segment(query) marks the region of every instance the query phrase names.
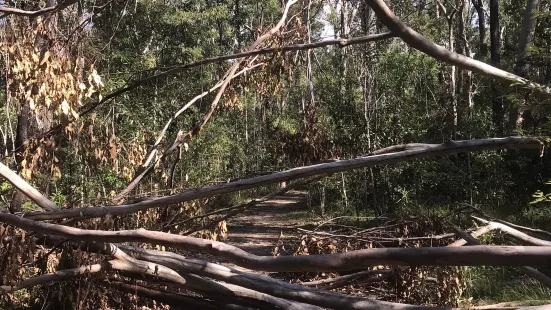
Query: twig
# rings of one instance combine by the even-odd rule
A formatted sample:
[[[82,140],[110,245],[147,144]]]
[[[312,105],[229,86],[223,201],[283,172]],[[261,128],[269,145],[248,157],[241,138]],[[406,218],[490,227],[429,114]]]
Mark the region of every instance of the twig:
[[[394,271],[387,269],[385,270],[371,270],[363,271],[351,274],[338,277],[306,282],[302,282],[301,285],[308,286],[314,286],[346,282],[357,279],[357,278],[376,274],[390,274]]]

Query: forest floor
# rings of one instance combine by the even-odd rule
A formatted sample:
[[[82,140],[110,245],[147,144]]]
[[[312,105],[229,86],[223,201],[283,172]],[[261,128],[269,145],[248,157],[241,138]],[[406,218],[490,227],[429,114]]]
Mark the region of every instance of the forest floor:
[[[266,201],[248,209],[242,214],[229,220],[227,225],[228,231],[228,237],[224,242],[238,247],[255,255],[265,255],[269,256],[273,255],[273,251],[279,241],[284,241],[286,244],[289,239],[297,238],[297,232],[296,228],[315,220],[315,218],[308,209],[306,202],[307,191],[289,191],[283,195],[274,197],[273,199]]]

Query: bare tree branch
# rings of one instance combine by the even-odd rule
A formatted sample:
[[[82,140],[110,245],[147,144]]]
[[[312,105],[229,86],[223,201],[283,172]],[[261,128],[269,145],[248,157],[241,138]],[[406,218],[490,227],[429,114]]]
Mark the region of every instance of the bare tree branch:
[[[513,228],[501,223],[490,221],[485,220],[474,216],[472,218],[490,227],[490,230],[499,230],[506,234],[510,235],[518,240],[525,242],[532,245],[547,246],[551,246],[551,241],[544,240],[533,237],[519,231]]]
[[[476,241],[476,238],[485,234],[492,230],[492,228],[490,225],[486,225],[471,233],[470,235],[471,237],[463,238],[465,237],[461,236],[462,239],[460,239],[447,246],[450,247],[454,247],[466,245],[468,243],[468,239],[472,240],[471,238],[475,239]]]
[[[314,286],[330,284],[341,283],[345,283],[356,279],[365,276],[383,274],[391,274],[393,271],[389,269],[383,270],[370,270],[358,272],[352,274],[331,278],[314,281],[302,282],[301,285],[308,286]]]
[[[447,155],[462,152],[502,149],[539,149],[541,145],[540,141],[534,138],[514,137],[496,138],[476,140],[451,141],[443,144],[436,144],[428,148],[378,155],[362,157],[348,160],[336,160],[332,162],[301,167],[288,170],[242,180],[200,188],[191,189],[179,194],[174,195],[148,199],[137,203],[117,206],[108,206],[70,209],[46,212],[31,212],[24,214],[26,218],[37,220],[46,220],[81,217],[87,218],[92,217],[101,217],[109,214],[114,216],[128,214],[152,208],[158,208],[163,206],[211,196],[243,190],[271,184],[313,176],[328,174],[378,165],[386,165],[421,158]]]
[[[374,151],[368,155],[378,155],[397,152],[411,150],[417,150],[430,148],[433,144],[411,143],[409,144],[405,144],[392,146],[384,148]]]
[[[412,47],[432,57],[449,64],[467,70],[492,78],[509,81],[523,86],[528,89],[537,91],[551,96],[551,89],[547,86],[532,82],[519,76],[465,56],[449,50],[442,46],[436,44],[412,29],[398,19],[382,0],[365,0],[385,26],[394,34],[399,37],[406,43]]]
[[[18,175],[2,163],[0,161],[0,175],[7,179],[11,184],[28,197],[34,202],[41,208],[48,211],[58,210],[60,208],[30,185]]]
[[[223,81],[221,81],[207,91],[203,92],[202,94],[198,95],[188,102],[177,111],[167,122],[159,134],[154,144],[151,148],[150,154],[146,157],[148,158],[142,166],[145,167],[149,166],[149,165],[156,153],[157,149],[156,149],[163,139],[168,129],[173,122],[184,112],[193,104],[200,99],[209,94],[215,90],[221,87]],[[263,66],[265,63],[260,63],[254,65],[250,67],[245,68],[239,72],[235,74],[234,78],[255,68],[259,66]]]
[[[313,305],[304,304],[280,298],[254,290],[231,284],[218,282],[202,278],[196,275],[188,274],[186,278],[191,289],[200,293],[205,293],[209,296],[226,296],[250,299],[274,306],[278,309],[307,310],[319,310],[323,309]],[[265,309],[265,306],[261,304],[261,309]]]
[[[110,269],[110,262],[106,262],[108,263],[97,264],[70,269],[57,271],[56,272],[42,275],[25,280],[16,285],[12,286],[0,286],[0,295],[10,293],[26,288],[35,286],[44,285],[53,282],[57,282],[88,274],[95,273],[106,270]]]
[[[140,259],[156,262],[170,267],[183,273],[193,273],[218,280],[253,289],[275,296],[328,308],[339,309],[418,309],[424,307],[375,300],[364,298],[356,297],[289,283],[261,275],[244,272],[233,268],[195,259],[189,259],[177,254],[169,252],[164,252],[127,246],[121,246],[121,249]]]

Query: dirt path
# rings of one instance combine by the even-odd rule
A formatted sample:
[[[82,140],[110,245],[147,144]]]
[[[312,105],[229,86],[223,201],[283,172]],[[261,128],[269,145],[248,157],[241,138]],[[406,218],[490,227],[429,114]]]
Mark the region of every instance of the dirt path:
[[[303,224],[309,215],[305,201],[307,192],[299,191],[291,191],[281,196],[277,196],[270,200],[262,203],[245,211],[241,216],[233,218],[228,224],[228,238],[225,242],[243,249],[257,255],[271,255],[275,246],[282,233],[284,238],[291,238],[295,236],[297,225]]]

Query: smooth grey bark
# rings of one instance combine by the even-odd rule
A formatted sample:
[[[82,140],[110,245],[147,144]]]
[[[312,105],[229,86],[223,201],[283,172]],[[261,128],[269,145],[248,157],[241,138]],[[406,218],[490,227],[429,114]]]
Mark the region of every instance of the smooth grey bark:
[[[524,78],[528,69],[528,55],[529,57],[528,49],[529,45],[533,38],[535,27],[535,20],[533,16],[534,11],[539,7],[539,0],[526,0],[526,6],[523,18],[523,22],[520,34],[518,50],[514,71],[514,73]],[[521,112],[517,106],[510,104],[509,111],[509,118],[508,123],[511,130],[520,128],[522,124]]]

